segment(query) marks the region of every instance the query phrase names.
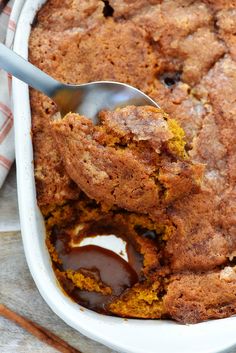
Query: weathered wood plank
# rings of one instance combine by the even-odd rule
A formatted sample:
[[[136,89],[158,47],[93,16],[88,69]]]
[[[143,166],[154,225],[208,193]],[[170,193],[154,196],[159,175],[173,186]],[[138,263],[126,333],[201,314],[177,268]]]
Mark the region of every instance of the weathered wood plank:
[[[20,233],[0,233],[0,301],[11,309],[14,310],[50,330],[77,348],[83,353],[114,353],[113,351],[93,341],[88,339],[68,326],[59,318],[54,314],[41,297],[30,275],[24,256]],[[0,317],[0,353],[53,353],[57,351],[42,343],[19,327]]]

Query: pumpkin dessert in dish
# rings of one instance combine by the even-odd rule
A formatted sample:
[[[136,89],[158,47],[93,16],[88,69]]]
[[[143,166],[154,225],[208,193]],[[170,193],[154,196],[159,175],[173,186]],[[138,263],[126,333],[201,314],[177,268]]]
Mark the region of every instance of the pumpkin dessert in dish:
[[[93,310],[110,315],[141,318],[169,318],[185,323],[193,323],[205,320],[226,317],[236,313],[236,278],[235,273],[236,235],[236,145],[235,137],[236,117],[235,1],[187,0],[112,0],[108,1],[94,0],[48,0],[39,11],[32,28],[29,44],[29,57],[31,62],[60,81],[76,84],[100,80],[113,80],[130,84],[140,89],[157,102],[164,111],[151,112],[146,108],[127,107],[115,112],[100,112],[100,125],[94,126],[85,118],[71,114],[61,121],[54,122],[53,117],[57,111],[54,103],[40,93],[31,90],[32,129],[37,200],[44,216],[47,232],[47,244],[58,281],[67,294],[80,304]],[[127,257],[96,245],[77,246],[88,238],[115,235],[126,243]],[[156,139],[152,129],[153,116],[167,128],[161,138]],[[115,279],[106,270],[110,261],[114,264]],[[137,114],[141,110],[146,124],[137,124]],[[101,165],[104,172],[96,180],[96,174]],[[89,263],[87,253],[93,257],[93,262]],[[137,191],[132,198],[129,190]],[[144,136],[152,137],[143,141]]]

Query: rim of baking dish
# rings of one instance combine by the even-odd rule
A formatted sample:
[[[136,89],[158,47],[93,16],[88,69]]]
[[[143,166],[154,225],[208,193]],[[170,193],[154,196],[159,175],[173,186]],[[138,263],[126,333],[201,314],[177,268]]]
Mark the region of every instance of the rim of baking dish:
[[[35,188],[31,131],[31,117],[28,86],[13,77],[13,90],[14,121],[17,173],[18,199],[22,236],[25,254],[30,271],[41,295],[54,312],[69,325],[88,337],[108,346],[120,352],[135,353],[188,353],[206,353],[229,352],[236,343],[236,338],[234,326],[236,322],[236,317],[210,321],[192,325],[182,325],[175,322],[164,320],[149,320],[125,319],[99,314],[82,307],[74,302],[62,292],[56,280],[45,243],[45,232],[43,219],[37,205]],[[14,50],[24,58],[28,58],[28,40],[35,14],[46,0],[26,0],[17,25],[14,44]],[[14,7],[18,6],[16,1]]]

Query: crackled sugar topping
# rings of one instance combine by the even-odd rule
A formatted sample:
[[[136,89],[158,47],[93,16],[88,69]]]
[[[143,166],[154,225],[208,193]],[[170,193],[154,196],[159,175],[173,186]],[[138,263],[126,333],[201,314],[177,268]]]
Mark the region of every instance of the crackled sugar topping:
[[[56,143],[54,134],[50,123],[57,110],[52,101],[35,91],[31,90],[32,126],[36,185],[38,203],[44,214],[48,233],[47,242],[58,279],[63,287],[74,300],[95,310],[126,317],[154,318],[167,317],[183,322],[193,323],[209,319],[229,316],[236,313],[236,280],[234,274],[234,259],[236,251],[236,134],[236,32],[236,0],[108,0],[48,0],[38,13],[32,29],[29,45],[29,57],[34,64],[62,82],[79,83],[101,80],[115,80],[133,85],[152,97],[172,119],[160,121],[157,127],[172,154],[178,155],[177,162],[172,159],[167,169],[162,164],[159,174],[151,178],[156,189],[161,177],[167,190],[157,191],[160,199],[169,195],[170,201],[155,211],[155,219],[147,209],[145,215],[141,206],[134,203],[131,210],[129,201],[122,197],[122,208],[112,199],[106,200],[110,207],[101,208],[102,195],[93,194],[95,189],[81,184],[81,175],[73,175],[63,160],[61,149]],[[125,111],[100,114],[101,126],[98,130],[81,118],[77,121],[72,115],[73,125],[83,125],[83,139],[87,142],[91,134],[90,149],[85,156],[87,169],[83,184],[95,167],[99,169],[104,160],[101,155],[96,159],[97,151],[112,149],[113,167],[115,153],[133,154],[132,163],[138,163],[141,169],[146,165],[145,175],[149,178],[156,170],[152,161],[163,153],[161,139],[155,139],[157,125],[153,128],[152,114],[146,115],[141,125],[135,113],[128,122]],[[63,269],[61,251],[70,251],[71,238],[78,242],[81,236],[101,233],[114,234],[124,238],[134,247],[129,265],[134,266],[131,259],[141,256],[141,270],[137,272],[137,283],[127,282],[127,288],[118,295],[109,294],[112,286],[103,282],[96,271]],[[183,170],[179,155],[183,147],[182,128],[186,136],[185,150],[191,160],[205,165],[201,190],[185,195],[173,195],[173,175],[179,178]],[[73,145],[71,141],[65,155],[69,160]],[[102,181],[106,174],[100,174]],[[170,130],[174,137],[170,138]]]
[[[178,124],[160,109],[146,106],[142,107],[129,106],[112,112],[106,111],[100,113],[101,124],[96,126],[89,119],[72,113],[52,124],[53,134],[66,170],[68,174],[87,196],[101,203],[102,207],[108,209],[115,206],[131,211],[142,213],[148,213],[155,218],[156,211],[177,199],[195,192],[199,192],[203,166],[199,164],[192,164],[184,148],[185,144],[184,133]]]

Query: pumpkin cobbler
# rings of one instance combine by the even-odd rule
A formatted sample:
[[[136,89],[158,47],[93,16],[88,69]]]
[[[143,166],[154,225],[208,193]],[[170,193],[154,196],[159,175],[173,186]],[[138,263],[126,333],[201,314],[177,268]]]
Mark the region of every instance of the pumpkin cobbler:
[[[104,80],[124,82],[140,89],[156,101],[161,108],[128,106],[111,111],[105,109],[99,113],[97,126],[86,117],[71,112],[61,119],[55,119],[57,108],[51,100],[35,90],[31,90],[32,130],[37,201],[44,217],[47,231],[46,241],[57,279],[65,293],[80,305],[104,314],[135,318],[168,318],[184,323],[194,323],[210,319],[227,317],[236,313],[236,96],[236,0],[108,0],[48,0],[39,11],[33,24],[29,44],[29,58],[32,63],[58,80],[75,84]],[[115,235],[126,244],[127,257],[96,245],[81,242],[99,236]]]

